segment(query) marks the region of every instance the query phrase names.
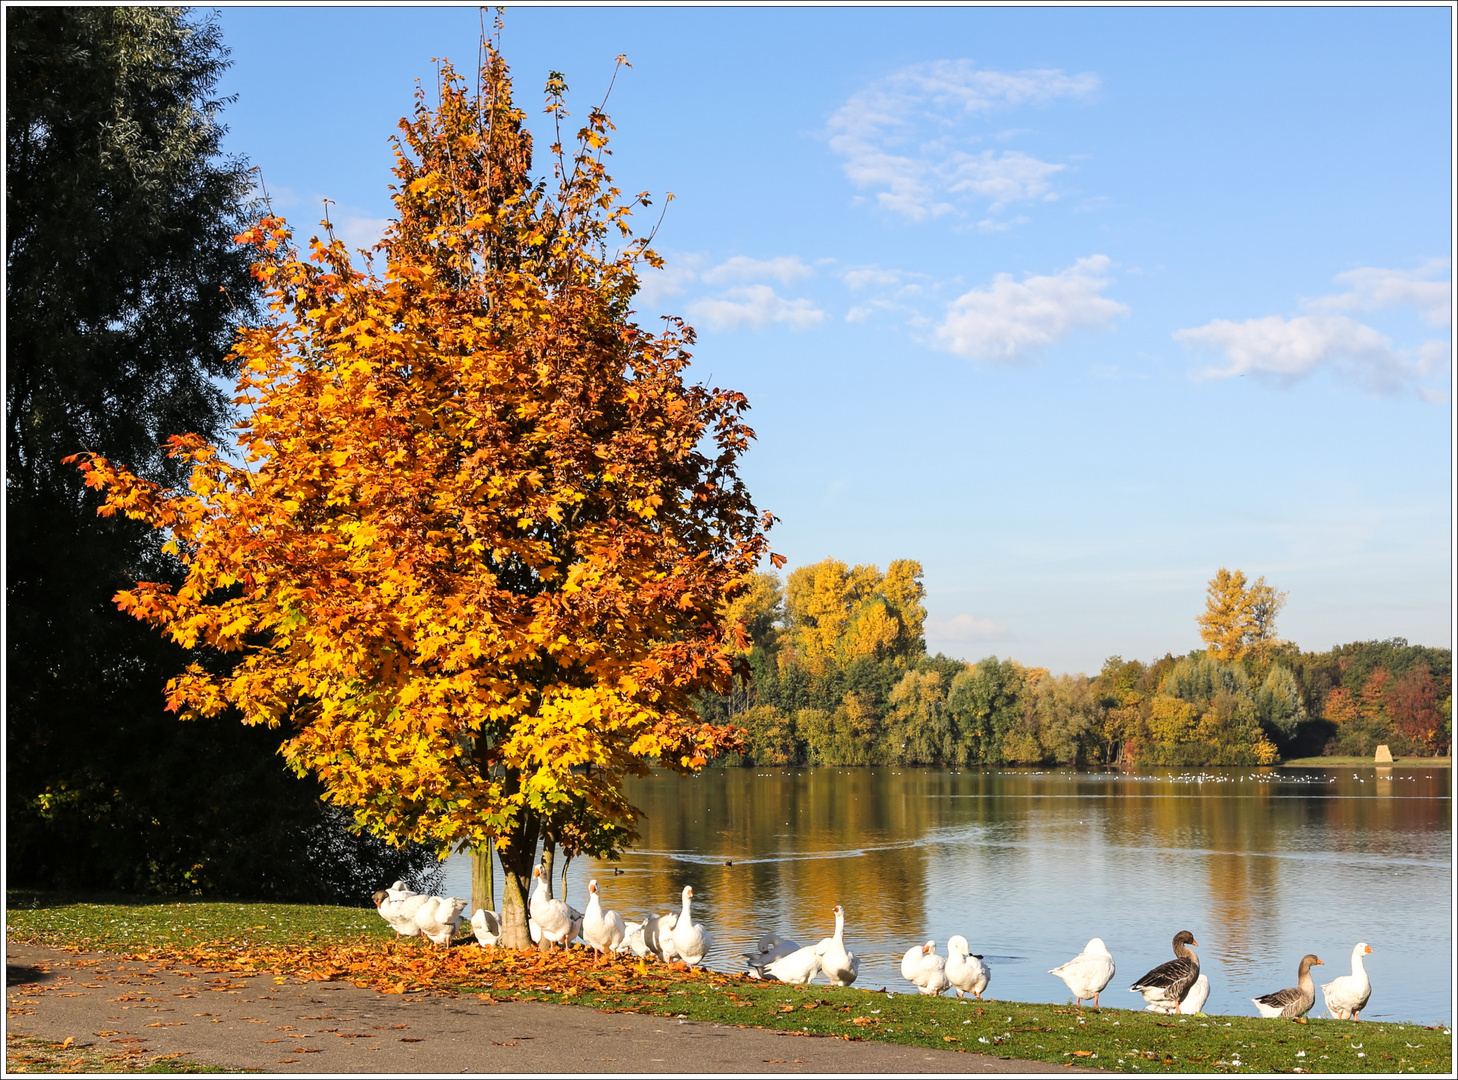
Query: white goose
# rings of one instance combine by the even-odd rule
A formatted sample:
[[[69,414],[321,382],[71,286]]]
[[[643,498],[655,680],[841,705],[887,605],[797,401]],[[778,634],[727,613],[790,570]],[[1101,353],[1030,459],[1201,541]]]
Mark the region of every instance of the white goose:
[[[1321,987],[1329,1014],[1336,1019],[1359,1021],[1359,1013],[1366,1005],[1371,993],[1371,985],[1364,967],[1363,957],[1373,951],[1366,943],[1357,943],[1352,954],[1352,974],[1339,977]]]
[[[468,903],[466,899],[455,897],[428,897],[414,911],[413,918],[421,934],[436,945],[449,946],[463,917],[464,910]]]
[[[674,947],[679,957],[687,966],[692,967],[699,965],[713,944],[713,937],[702,925],[691,921],[691,905],[693,890],[691,886],[685,886],[682,895],[682,911],[673,926],[671,935]]]
[[[410,891],[397,881],[393,887],[374,893],[372,897],[379,913],[398,934],[407,937],[421,936],[422,931],[414,917],[417,911],[432,897]]]
[[[597,880],[591,880],[588,885],[589,901],[583,917],[582,932],[583,939],[595,951],[595,966],[599,965],[603,955],[615,951],[626,936],[625,921],[616,910],[603,910],[600,900]]]
[[[638,922],[625,924],[623,940],[613,950],[614,954],[630,953],[641,958],[650,955],[644,937],[646,920]]]
[[[548,943],[560,943],[566,945],[581,933],[583,914],[560,899],[547,898],[541,866],[534,866],[533,871],[534,886],[529,903],[531,917],[540,929],[540,937],[546,939]]]
[[[1095,1010],[1099,1008],[1099,995],[1115,975],[1115,962],[1102,939],[1097,937],[1090,940],[1079,955],[1062,965],[1047,972],[1061,978],[1075,996],[1077,1008],[1084,998],[1093,998]]]
[[[858,974],[860,958],[845,948],[843,937],[844,931],[844,911],[842,906],[836,905],[833,910],[836,921],[835,933],[832,938],[822,939],[815,948],[820,960],[820,966],[832,985],[849,986],[854,982]]]
[[[811,982],[816,974],[821,971],[821,958],[815,946],[806,946],[762,966],[759,970],[763,974],[785,983],[804,984]],[[751,973],[751,977],[760,977],[760,975]]]
[[[966,992],[971,992],[980,1000],[990,981],[990,970],[980,955],[970,954],[969,944],[964,937],[957,935],[948,940],[949,955],[945,963],[945,975],[951,987],[955,989],[959,998],[963,998]]]
[[[762,967],[799,949],[799,944],[791,939],[782,937],[772,932],[764,935],[758,941],[754,952],[741,954],[750,969],[750,973],[758,977],[763,975]]]
[[[671,963],[679,957],[673,941],[672,932],[678,915],[650,915],[645,921],[643,927],[643,940],[648,954],[665,963]]]
[[[478,908],[469,921],[475,938],[482,947],[493,947],[498,945],[501,937],[501,928],[500,919],[496,912]]]
[[[908,951],[903,957],[902,972],[907,980],[917,985],[922,994],[938,996],[948,988],[949,984],[945,972],[946,958],[935,954],[935,941],[928,941],[925,945]]]

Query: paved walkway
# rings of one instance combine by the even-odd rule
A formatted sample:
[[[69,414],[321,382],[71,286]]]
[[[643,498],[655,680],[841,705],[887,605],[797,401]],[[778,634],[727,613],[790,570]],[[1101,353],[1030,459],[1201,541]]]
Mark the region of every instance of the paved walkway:
[[[728,1072],[880,1073],[1007,1073],[1089,1071],[1051,1064],[872,1042],[858,1042],[538,1002],[488,1002],[472,996],[387,995],[341,982],[305,983],[265,975],[159,968],[101,953],[74,954],[47,948],[6,943],[8,1029],[17,1034],[148,1055],[183,1054],[191,1061],[228,1068],[294,1073],[705,1073]]]

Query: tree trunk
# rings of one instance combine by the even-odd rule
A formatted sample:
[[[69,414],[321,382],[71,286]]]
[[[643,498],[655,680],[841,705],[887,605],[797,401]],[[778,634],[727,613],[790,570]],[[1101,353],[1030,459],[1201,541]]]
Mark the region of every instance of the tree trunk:
[[[564,903],[568,901],[567,876],[572,856],[570,853],[564,853],[561,876],[561,898]]]
[[[502,866],[504,881],[502,919],[502,947],[528,949],[533,947],[528,926],[528,892],[540,828],[540,818],[523,808],[521,822],[510,831],[507,845],[498,847],[497,854]],[[506,787],[508,796],[513,793],[513,777],[508,776]]]
[[[488,844],[471,850],[471,914],[480,909],[495,912],[494,889],[491,852],[493,846]]]

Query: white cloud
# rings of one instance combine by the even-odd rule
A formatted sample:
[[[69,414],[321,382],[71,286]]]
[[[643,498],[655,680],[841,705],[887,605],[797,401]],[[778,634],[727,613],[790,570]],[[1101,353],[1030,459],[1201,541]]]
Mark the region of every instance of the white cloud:
[[[878,203],[887,210],[917,222],[956,211],[952,199],[975,196],[1001,206],[1010,201],[1045,197],[1049,190],[1046,177],[1064,168],[1018,152],[971,154],[961,145],[977,141],[976,136],[961,133],[965,123],[1000,109],[1067,98],[1089,98],[1099,87],[1098,77],[1092,74],[1068,75],[1058,70],[1034,70],[1015,73],[985,71],[964,59],[915,64],[874,82],[851,96],[826,124],[831,150],[843,159],[843,170],[856,187],[873,189]],[[1005,138],[1020,132],[1004,131],[992,137]]]
[[[1371,394],[1389,395],[1411,387],[1427,401],[1447,400],[1447,390],[1414,386],[1418,379],[1450,373],[1451,346],[1448,341],[1430,340],[1412,349],[1401,349],[1376,329],[1337,312],[1397,308],[1415,309],[1432,325],[1451,326],[1451,284],[1445,278],[1450,265],[1447,259],[1432,259],[1413,270],[1362,268],[1337,275],[1336,280],[1349,287],[1348,291],[1304,302],[1311,314],[1291,317],[1269,316],[1237,322],[1218,318],[1203,326],[1178,330],[1174,338],[1221,352],[1226,364],[1193,372],[1197,378],[1227,378],[1250,374],[1288,386],[1323,369],[1361,385]]]
[[[1201,378],[1223,378],[1255,373],[1287,386],[1323,368],[1330,368],[1365,385],[1374,394],[1389,394],[1397,391],[1417,374],[1417,366],[1404,358],[1386,337],[1369,327],[1342,315],[1313,315],[1290,318],[1271,316],[1239,322],[1217,319],[1202,327],[1178,330],[1173,337],[1223,352],[1227,365],[1204,369],[1196,373]]]
[[[1034,360],[1044,349],[1063,340],[1079,329],[1102,330],[1131,310],[1127,306],[1099,295],[1109,282],[1104,275],[1111,263],[1105,255],[1095,255],[1077,261],[1070,268],[1052,276],[1028,276],[1016,283],[1010,274],[998,274],[990,286],[970,291],[952,301],[935,335],[944,348],[963,357],[1019,365]]]
[[[959,154],[948,164],[948,191],[955,193],[971,191],[990,200],[993,213],[1000,210],[1009,202],[1051,197],[1051,186],[1045,178],[1061,170],[1066,166],[1046,163],[1017,151],[1005,152],[995,156],[990,150],[979,155]]]
[[[351,251],[362,248],[368,250],[373,248],[381,239],[390,223],[389,219],[358,216],[347,216],[335,223],[335,232]]]
[[[849,289],[856,291],[873,286],[887,287],[899,285],[904,277],[902,272],[872,266],[855,268],[846,271],[841,275],[842,280]]]
[[[699,256],[689,256],[666,261],[662,268],[656,269],[650,267],[645,263],[639,265],[639,288],[635,298],[635,303],[639,309],[657,308],[668,298],[682,294],[698,277],[696,267],[703,261]]]
[[[1451,300],[1450,261],[1446,259],[1432,259],[1413,270],[1396,270],[1377,268],[1362,268],[1338,274],[1335,280],[1350,287],[1347,292],[1310,301],[1306,306],[1317,311],[1357,311],[1396,307],[1410,307],[1419,310],[1427,321],[1436,326],[1451,326],[1452,317]]]
[[[1009,629],[985,618],[978,618],[966,613],[961,613],[949,619],[926,618],[924,625],[926,635],[929,640],[944,642],[967,642],[1005,640],[1012,636]]]
[[[779,296],[770,285],[756,284],[731,288],[717,297],[707,297],[692,301],[687,309],[690,316],[716,329],[727,330],[746,326],[760,328],[773,323],[784,323],[796,330],[803,330],[818,325],[826,316],[808,299],[787,300]]]
[[[814,270],[797,257],[783,256],[762,260],[753,259],[743,256],[735,256],[700,275],[705,283],[715,285],[772,280],[788,285],[813,275]]]

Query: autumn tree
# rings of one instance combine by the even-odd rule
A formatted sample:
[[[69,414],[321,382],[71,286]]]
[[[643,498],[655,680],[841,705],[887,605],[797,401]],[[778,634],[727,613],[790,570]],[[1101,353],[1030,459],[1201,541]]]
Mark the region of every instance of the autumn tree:
[[[488,40],[475,91],[445,63],[430,107],[422,90],[396,144],[395,217],[371,260],[358,267],[332,232],[300,254],[284,221],[270,215],[242,235],[267,291],[270,319],[237,334],[240,464],[196,434],[173,437],[170,452],[190,468],[187,489],[168,491],[104,457],[81,457],[88,484],[105,491],[104,513],[123,512],[164,531],[188,574],[180,586],[144,582],[118,596],[119,606],[188,646],[201,643],[240,660],[224,674],[194,664],[169,683],[169,707],[194,717],[236,708],[247,724],[285,727],[284,756],[297,771],[317,773],[334,803],[352,809],[357,824],[393,840],[495,848],[505,872],[504,942],[526,946],[525,891],[540,841],[607,856],[632,839],[638,811],[623,796],[623,780],[656,764],[691,773],[717,753],[742,747],[737,729],[701,723],[691,704],[695,694],[728,686],[734,643],[721,615],[766,553],[765,528],[737,472],[751,438],[743,395],[686,381],[693,330],[675,319],[651,334],[631,317],[639,267],[662,262],[630,229],[630,213],[648,199],[623,200],[603,167],[612,125],[599,105],[566,150],[559,133],[550,148],[551,178],[532,179],[533,146],[504,61]],[[546,116],[560,133],[566,86],[555,73],[546,86]]]
[[[795,648],[814,669],[859,657],[912,659],[924,651],[923,627],[925,615],[921,565],[914,560],[893,560],[883,575],[877,566],[863,565],[850,568],[838,560],[828,559],[816,564],[797,568],[788,578],[785,606]]]
[[[1421,666],[1414,666],[1398,680],[1389,692],[1390,710],[1397,727],[1415,745],[1433,754],[1442,750],[1443,718],[1439,711],[1436,686],[1428,669]]]
[[[1196,619],[1202,638],[1216,659],[1232,662],[1240,659],[1253,650],[1262,650],[1277,642],[1275,620],[1287,596],[1266,584],[1264,576],[1249,584],[1244,572],[1238,569],[1232,572],[1222,566],[1208,584],[1206,611]]]

